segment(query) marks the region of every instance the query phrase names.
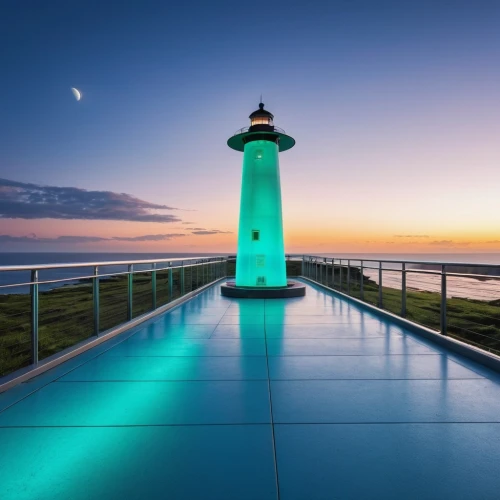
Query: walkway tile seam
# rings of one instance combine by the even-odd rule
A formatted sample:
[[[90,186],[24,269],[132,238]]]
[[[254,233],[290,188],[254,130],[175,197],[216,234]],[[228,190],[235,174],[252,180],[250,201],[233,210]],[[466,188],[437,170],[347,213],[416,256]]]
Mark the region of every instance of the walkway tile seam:
[[[145,380],[59,380],[52,382],[55,384],[69,384],[106,383],[161,383],[165,384],[184,383],[201,383],[224,382],[231,382],[260,383],[269,379],[267,378],[255,378],[253,379],[189,379],[177,380],[173,379]],[[478,380],[477,378],[472,380]]]
[[[388,353],[372,354],[362,354],[358,353],[350,354],[318,354],[304,353],[302,354],[270,354],[269,357],[301,357],[305,356],[318,357],[336,357],[345,356],[368,357],[377,357],[400,356],[440,356],[439,353]]]
[[[81,380],[58,380],[54,382],[58,384],[62,383],[66,384],[75,383],[161,383],[166,382],[171,383],[180,382],[184,383],[189,382],[258,382],[267,381],[267,378],[252,378],[230,379],[218,379],[212,378],[214,379],[140,379],[142,380],[134,379],[123,379]],[[327,380],[325,379],[316,379],[319,380]],[[302,379],[306,381],[310,379]],[[436,381],[440,379],[432,379]],[[274,380],[281,380],[279,379],[271,379]],[[288,379],[280,379],[283,380],[290,380]],[[292,380],[298,380],[297,378]],[[476,378],[472,380],[477,380]]]
[[[419,426],[436,425],[500,425],[500,421],[426,421],[415,421],[403,422],[399,421],[395,422],[382,422],[378,421],[376,422],[303,422],[291,423],[287,422],[275,423],[276,426],[326,426],[349,425],[354,425],[358,426],[367,425],[378,425],[382,426],[391,425],[419,425]]]
[[[231,302],[227,308],[217,324],[214,328],[214,329],[211,333],[209,337],[207,338],[208,340],[212,339],[213,335],[215,331],[221,323],[222,319],[226,316],[227,312],[231,306],[232,302]]]
[[[462,377],[432,378],[268,378],[251,378],[231,379],[221,378],[199,379],[115,379],[71,380],[57,380],[51,383],[59,384],[84,383],[161,383],[166,382],[171,383],[180,382],[184,383],[189,382],[244,382],[265,381],[269,380],[273,382],[289,382],[328,381],[441,381],[450,380],[454,381],[461,380],[488,380],[484,377],[481,376],[477,377]]]
[[[25,429],[86,428],[135,428],[158,427],[222,427],[226,426],[231,427],[238,426],[242,427],[251,426],[272,426],[270,422],[258,422],[254,423],[194,423],[172,424],[128,424],[98,425],[15,425],[10,426],[0,425],[0,430],[5,429]],[[432,425],[500,425],[500,421],[389,421],[385,422],[376,421],[372,422],[275,422],[273,426],[337,426],[341,425],[354,426],[374,425],[384,426],[407,425],[417,425],[421,426]]]
[[[280,489],[279,472],[278,459],[276,447],[276,441],[274,429],[274,420],[271,382],[268,351],[266,323],[265,319],[266,315],[266,306],[268,299],[264,301],[264,337],[265,345],[266,363],[268,383],[268,391],[270,411],[271,423],[272,448],[275,473],[276,490],[277,494],[277,499],[280,500]]]
[[[125,357],[138,358],[203,358],[218,357],[222,358],[229,357],[265,357],[265,353],[261,355],[242,355],[238,356],[234,355],[188,355],[184,356],[174,355],[123,355],[107,356],[113,358],[121,358]]]
[[[166,424],[122,424],[104,425],[100,424],[92,425],[11,425],[13,426],[0,425],[0,429],[41,429],[46,428],[50,429],[59,428],[127,428],[162,427],[221,427],[228,426],[232,427],[237,426],[243,427],[250,426],[271,426],[271,422],[240,423],[182,423],[174,424],[176,423]],[[289,425],[287,424],[279,424],[282,425]]]
[[[272,354],[268,356],[272,358],[279,357],[376,357],[399,356],[440,356],[443,354],[437,353],[413,353],[409,354],[403,353],[385,353],[383,354],[298,354],[274,355]],[[238,356],[232,355],[192,355],[188,356],[170,355],[121,355],[111,356],[109,357],[118,358],[128,357],[135,358],[177,358],[175,357],[184,358],[201,358],[218,357],[222,358],[229,357],[267,357],[264,353],[263,355],[242,355]]]

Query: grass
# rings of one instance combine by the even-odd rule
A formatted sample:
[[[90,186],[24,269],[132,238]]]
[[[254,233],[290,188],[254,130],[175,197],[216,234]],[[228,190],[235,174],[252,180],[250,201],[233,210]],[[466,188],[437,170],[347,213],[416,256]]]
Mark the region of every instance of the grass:
[[[451,297],[446,300],[447,335],[500,355],[500,300],[484,301],[471,299]],[[406,306],[406,318],[414,322],[440,332],[441,306],[441,294],[434,292],[407,289]],[[363,296],[361,296],[361,274],[359,269],[351,266],[350,270],[349,295],[361,299],[370,304],[377,306],[379,297],[379,287],[377,283],[363,276]],[[382,308],[400,316],[402,312],[402,293],[400,289],[382,286]],[[331,265],[327,265],[327,280],[325,276],[325,268],[323,264],[322,281],[330,287],[348,294],[347,267],[342,266],[342,281],[340,277],[339,265],[335,267],[335,273],[333,282]]]
[[[39,359],[43,359],[94,335],[93,295],[92,282],[83,282],[76,285],[70,285],[39,293]],[[448,335],[449,335],[500,355],[500,301],[482,301],[458,298],[448,298],[447,306]],[[30,364],[31,354],[30,295],[13,293],[0,296],[0,377]],[[128,320],[127,302],[128,290],[127,276],[120,275],[100,281],[99,290],[100,307],[99,322],[99,332],[103,332]],[[440,294],[432,292],[408,290],[406,318],[435,330],[440,330],[440,313],[441,301]],[[153,310],[152,272],[143,272],[133,275],[133,297],[132,318]],[[168,271],[158,270],[156,276],[156,292],[157,306],[161,306],[181,296],[181,280],[180,269],[172,269],[172,296],[169,295]],[[198,266],[184,269],[184,292],[189,292],[213,280],[213,273],[209,274],[206,267]],[[401,314],[401,290],[382,286],[383,308],[395,314]],[[342,281],[340,277],[340,269],[336,266],[334,280],[328,266],[328,280],[323,273],[323,283],[347,293],[348,289],[346,266],[342,268]],[[375,282],[363,275],[363,300],[374,305],[378,305],[379,287]],[[361,299],[361,272],[353,266],[350,270],[349,295]],[[301,261],[287,261],[287,276],[301,275]],[[234,276],[235,262],[228,262],[227,274]]]

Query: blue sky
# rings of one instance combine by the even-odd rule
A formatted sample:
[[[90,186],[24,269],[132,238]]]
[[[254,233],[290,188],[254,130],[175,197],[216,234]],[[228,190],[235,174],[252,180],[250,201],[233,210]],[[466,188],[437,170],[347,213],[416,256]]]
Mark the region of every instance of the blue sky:
[[[287,251],[313,250],[324,244],[331,250],[390,250],[392,234],[429,234],[432,241],[451,241],[453,247],[483,250],[498,249],[486,241],[495,241],[499,173],[500,59],[500,3],[496,1],[431,1],[194,2],[53,2],[7,0],[3,3],[0,30],[2,80],[0,96],[0,178],[24,183],[128,194],[142,201],[193,211],[176,213],[180,220],[219,234],[165,240],[150,248],[117,242],[116,249],[165,251],[198,249],[234,251],[242,156],[226,147],[226,139],[237,129],[247,125],[249,113],[256,108],[261,92],[277,123],[297,139],[297,146],[281,158]],[[91,236],[88,247],[70,243],[52,248],[102,250],[98,238],[108,235],[109,221],[80,218],[11,219],[5,204],[0,234],[21,238],[34,233],[40,238]],[[141,222],[134,218],[113,223],[113,236],[126,238],[162,234],[181,234],[171,223]],[[0,244],[0,250],[50,248],[21,240]],[[77,103],[69,88],[80,88],[84,97]]]

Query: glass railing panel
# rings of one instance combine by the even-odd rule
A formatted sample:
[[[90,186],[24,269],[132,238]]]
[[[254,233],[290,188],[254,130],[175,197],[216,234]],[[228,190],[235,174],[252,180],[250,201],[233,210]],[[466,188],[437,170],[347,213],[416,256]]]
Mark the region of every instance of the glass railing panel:
[[[77,284],[68,284],[46,291],[39,291],[39,333],[38,358],[42,360],[82,341],[94,335],[93,292],[92,279],[87,279]]]
[[[302,268],[302,261],[294,260],[287,260],[286,263],[286,271],[287,277],[296,277],[302,274],[301,270]]]
[[[377,306],[379,302],[379,293],[378,276],[379,272],[377,263],[371,262],[364,264],[363,269],[363,300],[369,304]]]
[[[99,327],[100,333],[127,321],[128,315],[128,290],[127,275],[123,274],[122,275],[110,276],[105,279],[101,278],[99,286],[100,306],[100,314]]]
[[[192,291],[193,289],[193,267],[191,266],[185,266],[184,275],[184,285],[185,283],[184,289],[184,293],[188,293]]]
[[[161,270],[157,271],[156,283],[156,287],[157,307],[162,306],[166,304],[170,301],[169,292],[169,273],[168,269],[164,269],[166,270]]]
[[[152,276],[151,272],[137,272],[133,274],[133,303],[133,312],[132,317],[136,317],[151,311],[153,307],[152,280]]]
[[[236,272],[236,263],[235,259],[230,259],[227,263],[227,276],[232,277],[234,277]]]
[[[181,295],[181,267],[177,267],[172,269],[172,278],[173,282],[172,287],[172,300],[174,300],[180,297]]]
[[[440,291],[440,276],[427,274],[423,275],[419,273],[408,271],[406,280],[407,288],[407,311],[406,318],[414,322],[432,329],[438,331],[440,330],[441,296]]]
[[[389,270],[383,269],[382,290],[382,308],[397,315],[400,315],[402,310],[402,274],[400,270]]]
[[[18,286],[0,289],[0,377],[4,376],[18,369],[28,366],[31,362],[31,299],[29,293],[29,286]]]
[[[357,299],[361,299],[361,278],[362,280],[361,271],[361,266],[359,261],[355,261],[351,263],[349,270],[349,295]]]
[[[485,277],[447,276],[447,335],[494,353],[500,355],[500,277]]]

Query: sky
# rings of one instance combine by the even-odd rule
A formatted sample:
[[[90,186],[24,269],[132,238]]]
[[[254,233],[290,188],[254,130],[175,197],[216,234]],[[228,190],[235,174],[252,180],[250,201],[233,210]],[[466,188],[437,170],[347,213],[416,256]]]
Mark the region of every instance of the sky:
[[[379,252],[400,253],[500,252],[500,4],[497,0],[383,1],[354,0],[263,2],[208,1],[32,1],[3,0],[0,23],[0,251],[207,252],[223,253],[236,251],[242,155],[226,146],[227,139],[239,128],[249,125],[248,115],[257,108],[260,96],[280,127],[296,139],[296,147],[279,155],[286,252]],[[71,86],[82,91],[80,102],[72,95]]]

